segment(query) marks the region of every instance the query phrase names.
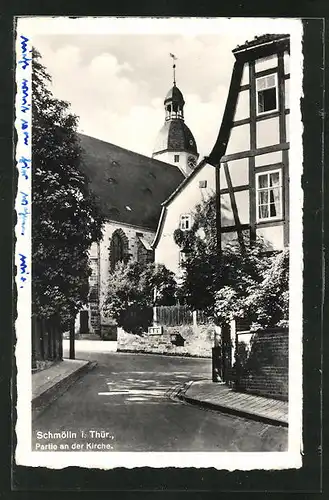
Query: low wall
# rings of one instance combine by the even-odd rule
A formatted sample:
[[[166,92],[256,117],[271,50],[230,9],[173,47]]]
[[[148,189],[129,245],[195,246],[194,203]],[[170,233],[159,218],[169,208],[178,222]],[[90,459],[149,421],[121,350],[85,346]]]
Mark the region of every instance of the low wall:
[[[236,388],[241,391],[283,400],[288,400],[288,330],[277,329],[260,331],[254,333],[250,341],[246,343],[243,342],[244,335],[238,335],[238,341],[237,345],[238,353],[236,367]]]
[[[141,336],[128,333],[118,327],[117,351],[126,352],[134,352],[173,355],[201,357],[211,357],[212,353],[212,349],[214,342],[214,325],[185,325],[173,327],[163,326],[163,334],[150,334],[146,333]],[[183,345],[173,345],[171,335],[180,334],[185,341]]]

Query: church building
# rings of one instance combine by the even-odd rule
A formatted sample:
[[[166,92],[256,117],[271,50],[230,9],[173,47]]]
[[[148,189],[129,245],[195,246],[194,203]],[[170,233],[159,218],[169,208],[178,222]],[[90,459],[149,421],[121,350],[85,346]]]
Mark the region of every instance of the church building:
[[[80,138],[83,155],[83,171],[89,179],[91,188],[106,219],[103,231],[103,238],[101,242],[93,244],[90,251],[90,263],[92,270],[90,281],[90,301],[85,310],[81,311],[76,323],[76,329],[82,333],[95,332],[103,335],[109,330],[108,321],[102,314],[102,308],[107,292],[107,285],[109,273],[114,270],[117,262],[133,260],[146,263],[154,260],[154,252],[151,246],[154,239],[161,211],[161,205],[177,188],[193,170],[198,158],[197,146],[192,133],[184,121],[184,100],[183,95],[176,85],[175,76],[173,86],[169,91],[164,101],[165,121],[158,135],[152,157],[148,157],[95,138],[80,134]]]

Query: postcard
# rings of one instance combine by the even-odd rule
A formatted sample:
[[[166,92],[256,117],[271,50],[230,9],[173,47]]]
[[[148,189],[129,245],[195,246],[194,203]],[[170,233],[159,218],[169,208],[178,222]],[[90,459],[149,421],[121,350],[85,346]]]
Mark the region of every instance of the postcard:
[[[15,361],[17,368],[17,409],[15,462],[19,465],[59,469],[70,466],[105,469],[145,467],[208,467],[227,470],[278,469],[301,468],[302,461],[302,301],[303,126],[300,105],[303,72],[302,23],[299,19],[231,18],[19,17],[16,32],[16,80],[15,123],[17,138],[15,162],[18,174],[15,263],[17,267],[17,308]]]

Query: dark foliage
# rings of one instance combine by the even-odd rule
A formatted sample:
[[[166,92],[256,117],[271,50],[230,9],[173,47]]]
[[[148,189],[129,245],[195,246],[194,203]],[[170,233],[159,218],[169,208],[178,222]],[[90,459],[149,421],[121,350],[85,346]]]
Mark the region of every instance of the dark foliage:
[[[34,48],[33,52],[32,85],[33,92],[32,115],[33,174],[32,187],[33,204],[32,219],[33,311],[37,316],[49,319],[55,316],[60,317],[63,324],[73,316],[86,301],[88,294],[88,277],[90,273],[88,262],[88,250],[92,242],[100,239],[103,220],[89,187],[87,179],[80,171],[81,153],[77,132],[77,117],[69,112],[69,103],[55,98],[49,88],[51,78],[42,64],[40,55]]]

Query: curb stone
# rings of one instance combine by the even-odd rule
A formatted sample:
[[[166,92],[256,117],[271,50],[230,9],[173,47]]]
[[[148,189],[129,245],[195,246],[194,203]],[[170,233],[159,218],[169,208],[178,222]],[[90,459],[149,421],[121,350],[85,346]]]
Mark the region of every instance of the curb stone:
[[[71,373],[61,380],[56,383],[51,387],[36,397],[32,401],[32,420],[34,420],[51,404],[63,394],[82,376],[86,373],[93,369],[97,366],[97,361],[89,361],[84,365],[80,367],[75,371]]]
[[[288,422],[281,420],[268,417],[251,412],[241,410],[230,407],[207,401],[203,401],[198,399],[187,396],[186,393],[189,388],[193,383],[193,380],[184,384],[182,388],[178,392],[176,395],[176,398],[187,403],[201,408],[229,414],[236,416],[253,420],[267,424],[284,427],[288,427]]]

